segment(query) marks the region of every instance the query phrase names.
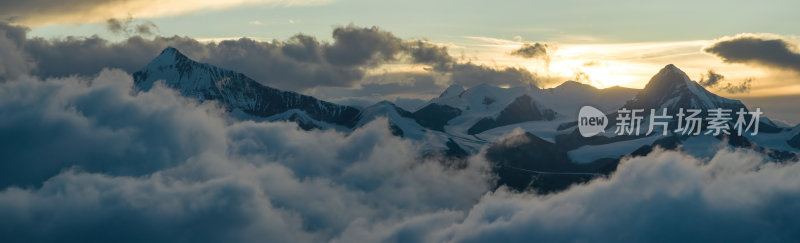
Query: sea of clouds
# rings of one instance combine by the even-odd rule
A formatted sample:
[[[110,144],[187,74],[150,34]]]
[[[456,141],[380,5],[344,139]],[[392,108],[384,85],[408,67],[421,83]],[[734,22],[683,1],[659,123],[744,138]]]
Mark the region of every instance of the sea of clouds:
[[[0,241],[7,242],[379,242],[458,242],[547,241],[551,242],[686,241],[750,241],[775,242],[800,240],[800,165],[795,162],[776,163],[751,150],[721,148],[712,159],[699,159],[679,152],[658,150],[645,157],[625,158],[614,174],[550,195],[494,189],[496,179],[482,154],[473,155],[463,164],[443,163],[441,158],[422,157],[422,145],[391,135],[386,120],[377,120],[349,134],[335,131],[303,131],[293,123],[240,121],[229,118],[213,101],[199,104],[159,85],[146,93],[133,90],[131,75],[119,70],[105,70],[92,78],[73,77],[44,80],[26,75],[0,83]]]

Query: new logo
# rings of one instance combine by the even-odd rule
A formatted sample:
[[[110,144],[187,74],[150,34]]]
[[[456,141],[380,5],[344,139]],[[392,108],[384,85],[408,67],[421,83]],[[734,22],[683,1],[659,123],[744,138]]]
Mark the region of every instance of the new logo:
[[[578,122],[578,126],[580,134],[584,137],[590,137],[604,132],[608,124],[608,120],[603,112],[593,107],[589,106],[583,106],[579,112]]]

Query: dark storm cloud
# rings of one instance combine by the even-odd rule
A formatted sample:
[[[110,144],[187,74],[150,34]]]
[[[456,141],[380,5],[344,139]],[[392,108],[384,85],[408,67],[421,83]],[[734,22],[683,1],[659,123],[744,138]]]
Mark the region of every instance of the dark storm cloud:
[[[149,21],[136,21],[132,18],[124,19],[119,19],[111,18],[106,21],[106,28],[111,32],[115,34],[121,34],[129,36],[136,35],[146,36],[150,36],[154,35],[158,28],[153,22]]]
[[[454,64],[446,70],[452,75],[451,79],[453,83],[463,85],[469,87],[478,85],[484,83],[500,86],[506,85],[511,86],[538,86],[539,81],[536,75],[524,68],[510,67],[493,67],[466,62],[468,63],[458,63]]]
[[[520,48],[515,50],[510,53],[511,55],[531,59],[538,59],[544,61],[547,67],[549,68],[551,58],[550,57],[550,50],[552,47],[550,44],[540,43],[537,42],[532,44],[528,43],[523,44]]]
[[[0,23],[0,82],[7,79],[14,79],[21,75],[28,74],[33,68],[35,64],[30,56],[21,49],[22,45],[25,43],[27,28],[18,26],[14,26],[1,22]]]
[[[800,72],[800,55],[794,45],[782,39],[775,39],[751,35],[740,35],[732,38],[719,41],[703,50],[714,55],[729,63],[740,63],[755,64],[773,68],[792,70],[796,72]]]
[[[425,41],[419,40],[408,43],[408,51],[413,63],[418,63],[430,65],[436,68],[440,68],[446,66],[451,65],[456,62],[456,58],[452,57],[448,52],[446,47],[442,46],[438,46],[434,44]]]
[[[130,73],[134,72],[143,67],[167,46],[176,46],[190,53],[201,52],[205,51],[208,46],[189,38],[176,36],[172,37],[157,37],[151,40],[137,36],[131,37],[119,43],[112,43],[96,36],[86,38],[70,37],[61,39],[47,40],[40,38],[33,38],[26,41],[24,50],[38,62],[33,74],[44,77],[60,77],[72,75],[78,75],[89,76],[94,75],[104,68],[120,68]]]
[[[384,100],[395,100],[400,102],[400,107],[416,108],[421,98],[426,101],[431,98],[438,96],[440,92],[446,88],[437,82],[443,75],[428,72],[422,73],[415,72],[411,73],[407,72],[393,72],[375,75],[369,75],[365,77],[359,87],[355,88],[329,87],[323,87],[317,88],[309,94],[319,98],[336,103],[365,107],[372,105]],[[398,97],[411,98],[404,100]]]
[[[106,67],[120,68],[132,73],[143,67],[167,46],[173,46],[194,60],[209,63],[241,72],[267,85],[290,90],[300,90],[318,86],[349,86],[360,80],[364,75],[366,68],[385,61],[390,57],[382,56],[380,48],[343,43],[355,39],[342,39],[331,44],[319,42],[313,37],[299,34],[285,42],[277,41],[265,42],[244,38],[213,43],[202,43],[188,37],[157,37],[150,39],[134,36],[120,43],[111,43],[99,37],[80,38],[70,37],[58,40],[30,39],[24,49],[40,62],[35,74],[43,76],[91,75]],[[335,56],[336,62],[332,62],[325,52],[330,49],[337,50],[332,53],[344,53]],[[356,31],[354,27],[348,27],[344,29],[337,28],[337,33]],[[344,50],[345,46],[350,49]]]
[[[511,52],[511,55],[526,58],[535,59],[533,58],[549,59],[548,44],[540,43],[537,42],[532,44],[528,43],[523,44],[521,47]]]
[[[72,37],[53,40],[39,38],[25,39],[23,31],[21,38],[25,53],[31,56],[38,64],[32,73],[44,77],[57,77],[75,74],[89,76],[95,74],[104,68],[120,68],[131,73],[143,67],[167,46],[173,46],[191,58],[201,62],[205,62],[242,72],[260,82],[283,89],[300,90],[320,86],[348,87],[354,84],[364,77],[365,71],[379,64],[394,60],[403,52],[410,49],[405,47],[404,42],[390,33],[376,28],[362,28],[350,25],[334,28],[334,43],[319,42],[315,37],[299,34],[284,42],[275,40],[268,42],[254,40],[246,38],[222,41],[217,43],[202,43],[192,38],[175,36],[146,39],[136,35],[118,43],[112,43],[96,36],[84,38]],[[123,21],[110,19],[108,27],[112,30],[126,32],[141,32],[141,26],[131,26]]]
[[[725,77],[721,74],[709,69],[706,74],[701,75],[701,79],[698,83],[702,86],[707,87],[713,87],[717,86],[720,82],[721,81],[725,79]]]
[[[734,94],[743,93],[749,92],[753,78],[748,78],[738,83],[733,83],[733,81],[722,82],[725,81],[725,76],[721,74],[709,69],[706,74],[701,74],[701,79],[697,83],[705,87],[710,89],[714,89],[725,92],[730,94]]]
[[[106,24],[106,28],[111,32],[117,34],[125,32],[125,27],[123,21],[113,18],[107,20]]]
[[[5,74],[0,71],[0,77],[31,73],[43,77],[62,77],[72,75],[92,76],[104,68],[120,68],[131,74],[143,67],[168,46],[175,47],[192,59],[241,72],[266,85],[289,90],[304,90],[316,87],[351,87],[363,80],[367,71],[386,63],[405,63],[425,65],[435,72],[453,76],[449,82],[470,86],[482,83],[515,86],[537,84],[536,75],[522,68],[510,67],[493,67],[460,61],[447,53],[447,48],[422,40],[402,40],[391,33],[375,27],[364,28],[351,25],[336,27],[333,31],[333,43],[323,42],[311,36],[298,34],[285,41],[259,41],[247,38],[208,43],[202,43],[192,38],[176,36],[169,37],[157,36],[151,39],[144,39],[141,35],[152,31],[147,23],[137,25],[133,19],[122,20],[110,19],[107,24],[112,32],[135,34],[120,42],[113,43],[97,36],[85,37],[67,37],[59,39],[28,38],[24,35],[26,29],[2,24],[3,28],[12,30],[7,35],[11,44],[4,43],[2,48],[14,53],[4,60]]]
[[[752,78],[748,78],[737,84],[728,83],[724,86],[719,88],[722,90],[728,93],[732,94],[743,93],[748,93],[751,88],[751,84],[753,80]]]
[[[366,28],[357,27],[351,24],[347,26],[335,28],[332,35],[335,42],[331,45],[326,47],[324,51],[326,58],[329,62],[344,66],[373,66],[379,64],[383,61],[393,60],[397,54],[401,51],[404,41],[389,32],[383,31],[376,27]]]
[[[356,96],[367,96],[375,94],[380,94],[384,95],[391,94],[405,94],[409,95],[416,94],[437,94],[445,87],[439,86],[436,82],[435,77],[426,73],[404,73],[389,73],[381,75],[376,75],[365,78],[370,83],[361,84],[361,89],[357,90]]]
[[[414,63],[418,63],[430,65],[432,70],[441,73],[450,75],[450,83],[471,87],[483,83],[500,86],[527,86],[532,85],[536,86],[540,83],[537,76],[526,69],[517,67],[493,67],[481,64],[477,64],[470,61],[465,62],[461,62],[456,58],[448,54],[447,48],[443,46],[439,46],[423,41],[419,41],[409,44],[408,52]]]

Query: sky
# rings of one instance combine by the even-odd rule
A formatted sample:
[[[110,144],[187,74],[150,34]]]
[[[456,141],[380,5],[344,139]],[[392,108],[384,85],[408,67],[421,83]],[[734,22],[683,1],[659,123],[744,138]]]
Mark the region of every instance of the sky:
[[[727,142],[701,139],[669,152],[656,147],[648,155],[622,157],[614,172],[548,195],[496,186],[499,178],[484,150],[457,160],[439,157],[421,142],[395,135],[384,117],[351,131],[298,129],[294,122],[237,120],[215,102],[199,102],[161,84],[144,91],[136,89],[133,75],[170,45],[194,60],[242,72],[265,85],[312,95],[333,102],[364,106],[386,99],[408,109],[439,95],[448,85],[536,86],[549,89],[571,79],[600,88],[619,86],[641,89],[662,67],[673,63],[713,93],[743,100],[748,107],[760,107],[768,118],[791,125],[800,123],[796,105],[800,97],[799,1],[466,1],[226,0],[61,0],[0,0],[0,220],[0,242],[603,242],[646,242],[654,239],[672,242],[792,242],[800,238],[800,162],[777,160],[760,149],[729,146]],[[797,127],[779,134],[763,133],[785,148],[798,138]],[[501,145],[532,143],[521,128],[499,138]],[[694,149],[709,152],[701,157],[685,151]]]
[[[727,75],[731,79],[754,78],[768,81],[779,77],[756,69],[726,64],[700,50],[717,39],[742,33],[772,33],[797,43],[795,23],[800,22],[800,17],[793,13],[800,5],[795,1],[740,2],[720,1],[678,1],[647,3],[639,1],[510,1],[501,3],[450,1],[409,1],[387,2],[341,0],[337,1],[232,1],[226,4],[206,1],[194,8],[171,11],[169,6],[145,6],[147,1],[121,1],[142,3],[134,6],[107,4],[96,11],[105,11],[90,18],[80,15],[63,15],[58,13],[20,21],[35,26],[29,35],[49,38],[98,35],[114,41],[121,36],[108,33],[104,24],[107,18],[133,18],[152,21],[158,28],[158,34],[187,36],[203,40],[218,40],[248,37],[261,40],[286,39],[298,32],[329,40],[332,26],[352,23],[365,26],[378,26],[404,38],[424,38],[434,42],[453,45],[450,51],[484,62],[502,65],[517,65],[541,72],[549,71],[554,75],[572,78],[580,71],[589,75],[592,84],[601,88],[617,85],[638,88],[643,87],[648,77],[665,64],[674,63],[698,78],[703,71],[710,68]],[[549,69],[539,63],[503,55],[525,42],[544,42],[559,47]],[[766,85],[755,85],[752,96],[800,94],[800,87],[780,89]],[[593,67],[581,67],[588,62],[600,64]],[[184,4],[177,0],[174,4],[176,9]]]
[[[765,40],[778,39],[789,45],[789,55],[797,53],[797,46],[800,41],[795,23],[800,23],[800,17],[794,11],[800,7],[798,1],[680,1],[658,2],[623,1],[508,1],[497,3],[482,1],[396,1],[388,2],[333,0],[284,1],[262,0],[214,1],[172,1],[164,3],[148,0],[103,1],[74,0],[45,6],[38,1],[10,6],[0,11],[0,16],[11,23],[31,28],[27,37],[51,39],[97,36],[111,42],[118,42],[139,34],[135,31],[115,31],[109,28],[109,19],[132,23],[131,27],[147,23],[150,27],[145,38],[174,35],[193,38],[202,42],[233,40],[243,37],[261,41],[284,41],[299,33],[314,37],[322,42],[333,41],[332,29],[351,24],[364,27],[375,26],[405,40],[425,40],[445,47],[452,56],[477,64],[489,66],[522,68],[536,74],[537,86],[544,88],[554,87],[566,80],[576,80],[601,88],[616,86],[642,88],[651,76],[666,64],[675,64],[693,79],[700,81],[712,71],[723,76],[725,81],[707,88],[728,97],[743,99],[800,95],[800,77],[796,60],[782,67],[766,64],[756,59],[726,61],[723,54],[714,54],[704,50],[720,40],[752,35]],[[390,73],[425,73],[425,67],[400,63],[385,63],[377,67],[370,67],[364,79],[346,86],[320,86],[296,91],[345,102],[343,89],[353,92],[363,91],[362,86],[386,79],[373,77]],[[547,49],[545,55],[530,57],[510,54],[524,45],[540,43]],[[425,99],[430,98],[440,91],[420,90],[402,95]],[[453,81],[436,79],[436,87],[442,90]],[[380,99],[396,99],[398,95],[378,93]],[[730,89],[747,84],[747,89]]]

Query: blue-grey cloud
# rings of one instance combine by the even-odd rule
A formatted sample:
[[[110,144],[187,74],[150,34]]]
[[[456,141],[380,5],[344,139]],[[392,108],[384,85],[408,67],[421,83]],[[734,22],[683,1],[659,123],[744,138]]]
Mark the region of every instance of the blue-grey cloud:
[[[327,87],[325,88],[319,87],[309,94],[322,99],[341,104],[354,105],[364,107],[369,106],[384,100],[394,100],[407,97],[409,102],[404,105],[422,104],[416,101],[423,99],[423,103],[430,99],[439,95],[446,87],[440,84],[446,81],[444,76],[433,73],[426,72],[422,73],[418,72],[393,72],[381,74],[369,75],[365,77],[359,87],[355,88]]]
[[[133,97],[129,94],[132,81],[128,75],[119,71],[101,72],[97,78],[90,80],[75,78],[42,81],[32,78],[11,82],[0,86],[0,113],[4,117],[0,127],[0,153],[5,154],[0,170],[11,172],[0,177],[0,188],[11,185],[24,186],[35,186],[63,170],[76,166],[88,171],[102,171],[115,175],[143,175],[176,165],[203,151],[216,151],[212,145],[224,138],[223,134],[210,124],[216,120],[207,120],[207,113],[184,108],[182,103],[192,103],[173,94],[171,90],[163,89]],[[79,82],[92,82],[90,87]],[[174,136],[162,136],[168,133]],[[210,104],[207,109],[213,109]]]
[[[145,20],[141,21],[134,20],[134,19],[130,17],[126,19],[121,19],[111,18],[106,21],[106,28],[111,32],[115,34],[125,35],[130,36],[134,35],[149,36],[154,35],[158,28],[152,21]]]
[[[92,75],[105,68],[120,68],[132,74],[143,67],[168,46],[173,46],[192,59],[235,70],[243,73],[266,85],[289,90],[300,90],[320,86],[350,86],[360,81],[369,65],[386,61],[389,57],[376,55],[377,50],[367,46],[361,46],[364,51],[354,51],[347,56],[343,54],[330,58],[325,55],[325,50],[347,44],[337,43],[329,44],[317,41],[314,37],[299,34],[286,41],[275,41],[265,42],[246,38],[222,41],[218,43],[202,43],[192,38],[175,36],[169,37],[156,36],[152,40],[136,35],[116,44],[96,36],[83,38],[73,37],[51,40],[39,38],[27,39],[23,50],[38,62],[33,74],[45,77],[60,77],[72,75]],[[344,62],[345,58],[358,59],[359,63]],[[354,27],[343,31],[351,31]]]
[[[447,210],[466,210],[489,189],[492,178],[488,172],[488,164],[477,156],[468,160],[465,168],[451,168],[437,160],[423,159],[420,145],[391,135],[386,120],[378,120],[350,134],[333,131],[303,131],[291,123],[242,122],[229,119],[210,102],[199,105],[162,86],[156,86],[148,92],[133,93],[131,76],[111,69],[89,80],[77,77],[42,80],[27,78],[0,83],[0,113],[4,118],[0,125],[0,141],[4,158],[0,175],[3,179],[0,191],[0,239],[5,242],[31,242],[64,241],[68,242],[105,241],[212,242],[226,241],[249,242],[328,241],[365,222],[395,223],[423,214]]]
[[[444,70],[451,74],[451,79],[453,83],[463,85],[469,87],[485,83],[498,86],[539,86],[540,80],[537,75],[521,67],[494,67],[469,62],[465,63],[456,63]]]
[[[795,161],[776,163],[746,149],[731,151],[724,147],[711,159],[699,159],[677,152],[657,151],[645,157],[625,158],[615,173],[552,195],[537,195],[527,192],[491,191],[494,177],[480,154],[467,159],[465,168],[453,168],[438,160],[422,158],[423,146],[392,135],[383,118],[346,135],[336,131],[302,131],[293,124],[231,120],[211,102],[199,104],[159,85],[146,92],[132,92],[132,78],[121,70],[106,70],[94,75],[43,79],[23,75],[0,83],[0,213],[0,242],[221,242],[354,242],[416,241],[427,242],[513,241],[778,241],[792,241],[799,238],[800,216],[800,164]],[[298,49],[290,51],[296,60],[312,60],[321,56]],[[474,69],[482,65],[459,66],[450,62],[452,69]]]
[[[746,79],[736,84],[728,83],[724,86],[719,88],[721,90],[730,94],[744,93],[748,92],[751,88],[751,84],[753,80],[753,78],[746,78]]]
[[[684,242],[711,241],[790,241],[800,236],[794,228],[800,227],[800,205],[794,202],[800,199],[800,179],[790,175],[800,172],[800,164],[794,162],[789,164],[765,163],[762,155],[745,151],[731,151],[722,149],[711,160],[701,160],[676,152],[657,152],[648,156],[626,160],[610,178],[597,180],[554,195],[536,196],[499,191],[486,196],[471,209],[464,220],[433,235],[437,241],[473,242],[496,241],[623,242],[657,241]]]
[[[532,44],[528,43],[523,44],[520,48],[514,50],[510,54],[514,56],[519,56],[525,58],[548,58],[548,51],[549,45],[547,44],[537,42]]]
[[[290,123],[241,122],[225,118],[210,102],[199,105],[161,86],[142,93],[131,92],[131,77],[120,71],[103,71],[94,79],[74,78],[41,80],[26,78],[0,83],[0,113],[4,118],[0,130],[4,159],[0,177],[5,180],[0,190],[0,237],[4,242],[87,241],[253,242],[320,241],[408,241],[443,242],[552,240],[557,241],[647,241],[657,239],[673,241],[789,241],[800,237],[795,229],[800,226],[800,207],[795,203],[800,197],[800,165],[796,162],[775,163],[748,149],[733,151],[723,148],[711,159],[699,159],[677,152],[656,151],[648,156],[624,159],[616,173],[545,197],[525,192],[489,191],[493,179],[480,155],[468,159],[466,168],[450,168],[439,162],[422,159],[420,145],[391,135],[385,120],[378,120],[348,135],[333,131],[302,131]]]
[[[706,74],[701,75],[701,80],[697,82],[702,86],[707,87],[714,87],[718,85],[721,81],[725,79],[725,77],[721,74],[709,69]]]
[[[706,74],[702,74],[700,81],[696,81],[701,85],[710,89],[714,89],[731,94],[745,93],[750,91],[753,78],[747,78],[740,82],[734,84],[733,81],[723,82],[725,79],[724,75],[721,74],[709,69]]]
[[[463,62],[448,54],[447,48],[421,40],[404,40],[389,32],[376,27],[340,26],[333,29],[333,43],[325,42],[304,34],[298,34],[285,41],[260,41],[247,38],[208,43],[202,43],[192,38],[176,36],[168,37],[156,36],[151,39],[143,38],[140,32],[153,32],[151,27],[134,25],[132,19],[124,20],[113,19],[108,22],[110,30],[133,35],[120,42],[111,42],[98,36],[82,37],[69,36],[59,39],[27,38],[26,28],[0,23],[0,29],[6,30],[7,40],[0,39],[0,50],[10,54],[3,61],[0,78],[13,77],[28,73],[42,77],[63,77],[73,75],[91,76],[106,68],[118,68],[130,73],[138,71],[168,46],[173,46],[192,59],[241,72],[266,85],[288,90],[300,91],[320,87],[352,87],[363,81],[368,71],[386,63],[408,63],[428,66],[433,75],[444,74],[453,76],[448,82],[471,86],[481,83],[512,86],[536,84],[538,80],[536,75],[522,68],[512,67],[494,67]]]
[[[35,64],[30,56],[22,50],[23,43],[24,45],[27,28],[23,27],[4,24],[0,23],[0,56],[3,56],[0,59],[0,82],[7,79],[14,79],[22,75],[28,74],[34,68]]]
[[[782,39],[765,37],[747,34],[743,34],[727,39],[719,41],[704,49],[704,51],[713,54],[720,58],[725,62],[732,63],[741,63],[761,65],[773,68],[792,70],[796,72],[800,72],[800,53],[798,53],[796,46]]]

